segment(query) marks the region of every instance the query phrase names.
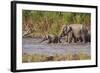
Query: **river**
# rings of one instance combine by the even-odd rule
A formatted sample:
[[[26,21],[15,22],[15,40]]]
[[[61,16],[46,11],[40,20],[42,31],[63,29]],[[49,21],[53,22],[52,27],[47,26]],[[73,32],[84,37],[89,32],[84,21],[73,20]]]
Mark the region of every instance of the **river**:
[[[90,43],[84,43],[86,44],[82,43],[70,43],[70,44],[65,42],[63,43],[59,43],[55,44],[51,43],[53,44],[47,44],[47,41],[45,41],[41,43],[40,44],[41,39],[38,39],[34,38],[36,39],[30,38],[23,38],[22,41],[23,39],[22,44],[22,53],[33,54],[46,54],[44,55],[48,54],[47,55],[62,54],[74,54],[81,53],[85,53],[89,55],[91,55],[91,48]]]

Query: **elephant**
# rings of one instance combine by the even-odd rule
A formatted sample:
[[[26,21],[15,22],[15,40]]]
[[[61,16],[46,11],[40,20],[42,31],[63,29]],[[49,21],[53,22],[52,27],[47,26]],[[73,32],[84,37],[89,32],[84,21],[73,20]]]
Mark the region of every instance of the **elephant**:
[[[71,27],[68,26],[70,25],[64,25],[62,26],[59,36],[61,40],[63,37],[66,37],[66,42],[70,42],[69,43],[73,41],[74,41],[75,37],[73,31]]]
[[[87,34],[88,38],[87,36],[89,42],[91,42],[91,30],[88,30],[88,36]]]
[[[48,44],[51,43],[61,43],[60,38],[57,36],[53,36],[55,35],[47,34],[49,35],[45,35],[42,40],[41,42],[48,40]]]
[[[91,31],[87,29],[87,31],[82,32],[86,34],[81,37],[85,37],[85,42],[91,42]]]
[[[69,43],[73,41],[76,43],[79,42],[84,42],[85,43],[90,42],[91,38],[90,40],[91,36],[91,35],[89,31],[86,27],[85,25],[81,24],[70,24],[68,25],[64,25],[61,30],[60,34],[60,38],[67,36],[68,37],[67,40]]]
[[[81,35],[83,42],[88,43],[86,42],[91,42],[91,29],[90,31],[89,26],[83,26],[85,25],[82,26]]]

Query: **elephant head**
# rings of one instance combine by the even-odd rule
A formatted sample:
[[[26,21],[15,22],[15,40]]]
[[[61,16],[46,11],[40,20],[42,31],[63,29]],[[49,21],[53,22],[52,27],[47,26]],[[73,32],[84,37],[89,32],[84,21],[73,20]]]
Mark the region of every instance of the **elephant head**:
[[[61,38],[65,36],[68,36],[68,32],[69,34],[72,30],[72,28],[67,25],[63,25],[62,27],[59,35],[60,37]]]
[[[63,25],[60,31],[59,38],[62,39],[63,37],[67,39],[64,40],[67,40],[65,41],[70,43],[72,40],[73,35],[72,28],[68,25]]]
[[[61,43],[60,38],[59,37],[54,35],[48,34],[49,35],[45,35],[41,41],[40,42],[40,43],[44,41],[48,40],[48,44],[51,43]]]

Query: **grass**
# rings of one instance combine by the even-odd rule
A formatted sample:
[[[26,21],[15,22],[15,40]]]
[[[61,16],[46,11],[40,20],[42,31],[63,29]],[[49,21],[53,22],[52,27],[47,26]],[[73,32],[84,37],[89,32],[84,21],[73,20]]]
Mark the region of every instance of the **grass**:
[[[72,60],[88,60],[92,58],[88,55],[84,53],[74,54],[65,54],[67,55],[60,54],[56,54],[52,56],[40,54],[28,54],[24,53],[22,56],[22,61],[23,63],[34,62],[39,62],[52,61],[64,61],[69,60],[67,61]]]
[[[89,13],[83,13],[69,12],[60,12],[56,11],[58,12],[54,11],[38,11],[34,10],[36,11],[32,10],[23,10],[22,13],[22,23],[23,23],[22,25],[23,31],[29,31],[29,30],[35,34],[29,34],[31,35],[26,37],[42,36],[40,35],[44,33],[56,35],[58,35],[61,29],[60,29],[63,25],[74,24],[78,24],[89,25],[90,27],[91,21],[91,14]],[[35,31],[32,31],[33,30]]]

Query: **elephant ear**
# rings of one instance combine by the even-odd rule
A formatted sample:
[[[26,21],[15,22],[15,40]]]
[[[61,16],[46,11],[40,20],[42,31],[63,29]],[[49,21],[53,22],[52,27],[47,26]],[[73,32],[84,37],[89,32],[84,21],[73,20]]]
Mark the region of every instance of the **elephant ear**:
[[[65,34],[67,30],[67,25],[63,25],[61,28],[59,35],[59,37],[61,37],[65,36]]]
[[[67,34],[71,32],[72,31],[72,27],[68,26],[67,29]]]
[[[63,29],[64,32],[67,31],[67,24]]]

